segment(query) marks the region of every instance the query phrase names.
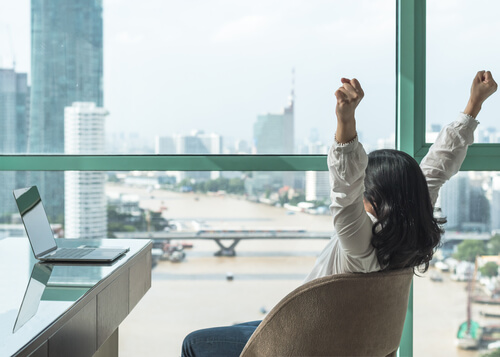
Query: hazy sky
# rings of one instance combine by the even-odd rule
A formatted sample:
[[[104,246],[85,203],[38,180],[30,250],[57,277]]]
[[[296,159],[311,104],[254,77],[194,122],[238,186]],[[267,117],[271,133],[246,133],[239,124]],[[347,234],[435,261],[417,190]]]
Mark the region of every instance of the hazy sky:
[[[182,1],[148,0],[139,2],[130,0],[104,0],[104,102],[109,114],[107,132],[139,132],[148,136],[187,133],[196,128],[234,138],[251,139],[253,125],[258,114],[280,111],[287,102],[292,80],[291,71],[295,68],[296,113],[295,118],[296,140],[301,140],[309,135],[311,128],[317,128],[326,143],[332,140],[334,128],[334,93],[342,76],[356,76],[364,87],[366,95],[357,114],[359,129],[365,142],[375,142],[377,138],[387,137],[394,129],[395,85],[395,0],[314,0],[263,1],[197,0]],[[494,0],[466,1],[439,0],[428,2],[427,59],[427,93],[428,121],[444,123],[450,121],[464,108],[472,78],[478,69],[489,69],[500,78],[499,14],[500,2]],[[26,0],[0,0],[0,51],[0,56],[9,62],[14,48],[18,71],[29,71],[30,51],[30,2]],[[483,124],[497,126],[500,110],[500,96],[486,105],[480,119]]]

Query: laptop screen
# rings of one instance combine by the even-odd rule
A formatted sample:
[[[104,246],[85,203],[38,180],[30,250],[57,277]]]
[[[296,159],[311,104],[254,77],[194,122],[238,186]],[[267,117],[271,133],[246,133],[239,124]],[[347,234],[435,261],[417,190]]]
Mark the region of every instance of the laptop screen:
[[[23,222],[35,256],[38,257],[53,249],[57,248],[53,233],[43,206],[38,190],[36,186],[32,186],[32,187],[20,189],[14,191],[14,196]]]

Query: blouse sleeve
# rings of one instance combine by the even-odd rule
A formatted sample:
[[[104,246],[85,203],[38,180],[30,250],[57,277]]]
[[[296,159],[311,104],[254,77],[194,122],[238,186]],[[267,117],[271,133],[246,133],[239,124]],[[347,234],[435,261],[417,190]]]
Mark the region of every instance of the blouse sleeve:
[[[372,222],[364,208],[363,199],[365,171],[368,162],[368,158],[362,144],[356,139],[346,144],[334,143],[329,152],[328,157],[328,164],[330,176],[331,190],[331,202],[330,209],[333,216],[333,223],[343,250],[346,254],[356,257],[363,257],[369,255],[374,249],[371,244],[372,230]]]
[[[430,148],[428,153],[422,161],[420,166],[427,181],[431,200],[433,207],[437,199],[439,191],[443,184],[458,172],[465,158],[468,146],[472,144],[474,139],[474,131],[479,123],[472,116],[461,113],[458,119],[444,127],[439,134],[435,142]]]

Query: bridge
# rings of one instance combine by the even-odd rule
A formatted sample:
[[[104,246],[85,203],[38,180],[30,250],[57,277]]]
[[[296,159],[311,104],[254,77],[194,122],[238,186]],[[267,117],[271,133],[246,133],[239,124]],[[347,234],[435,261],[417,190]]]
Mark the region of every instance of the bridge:
[[[236,256],[235,248],[241,240],[258,239],[264,240],[269,239],[330,239],[332,232],[314,232],[302,230],[218,230],[204,229],[202,230],[187,232],[181,231],[165,232],[167,231],[150,232],[114,232],[115,238],[126,239],[150,239],[154,241],[169,242],[172,240],[213,240],[219,246],[220,250],[213,255],[218,256]],[[221,241],[230,240],[229,245],[224,245]]]

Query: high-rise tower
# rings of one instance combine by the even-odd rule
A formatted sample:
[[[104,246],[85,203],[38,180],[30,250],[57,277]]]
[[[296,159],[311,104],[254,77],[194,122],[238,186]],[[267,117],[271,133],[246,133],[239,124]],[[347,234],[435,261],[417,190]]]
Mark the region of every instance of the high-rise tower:
[[[294,154],[294,103],[295,99],[294,90],[294,70],[292,70],[292,88],[288,103],[280,113],[269,113],[262,115],[258,115],[253,127],[253,139],[252,152],[255,154]],[[298,176],[291,172],[256,172],[253,176],[252,190],[259,191],[270,188],[274,190],[280,187],[285,186],[296,187],[295,181]]]
[[[0,154],[26,153],[26,149],[28,133],[29,105],[29,99],[30,89],[27,82],[27,73],[18,73],[13,69],[0,69]],[[11,193],[13,189],[26,185],[26,172],[20,172],[4,171],[0,173],[0,181],[7,184],[0,193],[0,220],[4,216],[17,211]]]
[[[189,135],[184,135],[176,134],[169,136],[156,136],[155,141],[155,154],[222,154],[222,138],[220,135],[213,133],[208,134],[201,131],[194,131]],[[209,171],[175,171],[174,175],[179,182],[186,178],[190,178],[199,181],[204,181],[217,178],[221,175],[219,171],[207,172]]]
[[[103,74],[103,35],[102,0],[31,0],[31,70],[32,86],[30,128],[28,147],[29,153],[64,153],[64,108],[75,102],[94,102],[100,108],[103,104],[102,80]],[[53,220],[61,216],[64,211],[63,195],[62,191],[64,175],[58,172],[48,172],[39,174],[36,180],[42,196],[46,196],[46,210]]]
[[[254,141],[253,151],[257,154],[294,154],[294,102],[295,98],[294,89],[294,70],[292,70],[292,88],[288,103],[283,109],[281,113],[268,113],[264,115],[258,115],[257,121],[254,125],[253,131]]]
[[[66,171],[65,176],[65,236],[71,238],[92,238],[101,239],[106,237],[107,229],[107,218],[105,188],[105,173],[89,171]],[[104,122],[108,112],[103,108],[97,108],[94,103],[77,103],[65,109],[65,154],[102,154],[105,146]]]

